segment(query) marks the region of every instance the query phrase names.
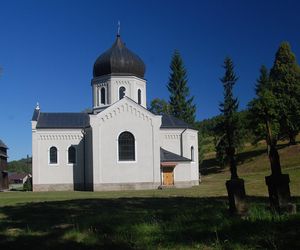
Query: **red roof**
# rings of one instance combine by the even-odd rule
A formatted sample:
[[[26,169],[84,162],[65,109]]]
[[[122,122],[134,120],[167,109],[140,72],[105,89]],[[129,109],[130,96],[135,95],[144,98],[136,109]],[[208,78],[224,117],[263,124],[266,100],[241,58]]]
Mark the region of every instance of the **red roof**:
[[[21,180],[25,178],[25,177],[29,175],[30,177],[31,175],[27,173],[11,173],[13,174],[9,175],[9,180]]]

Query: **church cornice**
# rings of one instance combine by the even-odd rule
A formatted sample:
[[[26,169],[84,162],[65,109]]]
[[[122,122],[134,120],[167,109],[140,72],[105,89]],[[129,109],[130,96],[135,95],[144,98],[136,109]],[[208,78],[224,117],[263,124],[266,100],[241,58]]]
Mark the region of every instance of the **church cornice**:
[[[41,134],[43,135],[39,135],[38,138],[40,140],[80,140],[82,139],[82,135],[80,134]]]
[[[113,79],[121,79],[119,80],[125,79],[127,80],[132,79],[141,81],[145,83],[146,83],[146,79],[137,77],[133,75],[119,74],[111,74],[102,76],[96,77],[94,77],[91,81],[91,85],[97,85],[97,84],[111,81]]]

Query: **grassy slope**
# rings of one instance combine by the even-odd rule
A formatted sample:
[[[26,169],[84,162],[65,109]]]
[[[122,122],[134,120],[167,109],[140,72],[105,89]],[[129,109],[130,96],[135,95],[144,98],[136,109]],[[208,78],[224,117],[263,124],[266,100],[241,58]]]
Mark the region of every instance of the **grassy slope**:
[[[264,150],[264,145],[254,148],[246,147],[240,155],[240,161],[239,172],[241,177],[245,179],[246,191],[249,196],[250,212],[248,217],[243,219],[229,217],[227,213],[227,202],[225,186],[225,182],[229,177],[229,169],[220,169],[213,164],[213,160],[209,159],[205,162],[209,167],[202,177],[202,183],[197,187],[186,189],[153,190],[143,191],[109,192],[49,192],[45,193],[15,192],[0,193],[0,247],[4,249],[18,249],[22,246],[34,249],[159,249],[300,249],[300,213],[290,216],[279,216],[273,215],[265,208],[268,203],[266,187],[264,183],[264,176],[269,174],[269,165]],[[280,151],[283,167],[283,171],[290,174],[292,195],[297,196],[292,199],[300,206],[300,145],[290,147],[283,147]]]

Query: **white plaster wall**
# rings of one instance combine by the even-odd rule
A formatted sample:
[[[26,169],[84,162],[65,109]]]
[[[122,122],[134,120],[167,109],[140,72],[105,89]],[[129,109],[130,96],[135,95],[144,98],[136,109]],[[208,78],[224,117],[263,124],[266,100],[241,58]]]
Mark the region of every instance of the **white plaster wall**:
[[[187,162],[182,162],[184,163],[178,163],[174,169],[174,184],[176,185],[177,182],[188,181],[192,180],[191,179],[191,164]]]
[[[159,132],[159,128],[161,124],[161,116],[155,116],[128,98],[124,98],[105,110],[98,114],[90,116],[90,121],[93,132],[93,154],[94,184],[117,183],[123,183],[160,182],[160,165]],[[135,136],[136,160],[133,162],[118,162],[118,135],[125,131],[129,131]]]
[[[160,129],[160,146],[164,149],[166,150],[174,153],[180,155],[180,135],[184,129]]]
[[[64,184],[83,183],[83,179],[84,175],[83,170],[83,154],[82,135],[81,130],[69,129],[40,129],[36,130],[34,129],[32,134],[33,160],[33,184]],[[68,148],[72,145],[76,147],[77,159],[76,165],[68,164]],[[49,164],[49,148],[55,146],[58,150],[58,164]]]
[[[191,159],[191,147],[194,146],[194,161],[188,163],[184,163],[189,165],[189,167],[182,169],[183,163],[179,163],[174,170],[175,177],[175,182],[177,177],[177,180],[184,181],[195,180],[195,181],[199,180],[199,173],[198,142],[198,133],[196,130],[188,129],[160,129],[160,143],[161,147],[165,149],[176,154],[181,155],[181,144],[180,139],[182,133],[182,145],[183,143],[182,152],[182,156],[187,157],[185,158]]]
[[[93,141],[92,137],[93,135],[92,130],[89,126],[89,128],[85,129],[85,155],[85,172],[86,170],[85,176],[86,188],[90,190],[92,190],[93,186],[93,145],[92,146]]]
[[[133,76],[118,76],[108,75],[106,76],[97,77],[92,80],[93,103],[93,107],[96,108],[98,103],[97,97],[97,92],[101,87],[105,86],[106,88],[107,98],[108,102],[106,106],[114,103],[119,100],[119,88],[123,85],[126,89],[125,95],[131,99],[138,103],[138,89],[140,89],[142,94],[141,96],[142,106],[146,108],[146,80]]]
[[[199,165],[198,146],[198,132],[195,130],[189,129],[185,131],[183,135],[183,156],[187,157],[187,158],[191,159],[191,148],[193,145],[194,149],[194,162],[193,160],[190,164],[191,168],[190,167],[191,175],[191,180],[199,180]]]

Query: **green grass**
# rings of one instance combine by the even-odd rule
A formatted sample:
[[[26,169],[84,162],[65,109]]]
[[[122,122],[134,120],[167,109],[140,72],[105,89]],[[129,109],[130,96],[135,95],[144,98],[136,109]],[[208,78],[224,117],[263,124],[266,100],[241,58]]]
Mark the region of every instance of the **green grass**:
[[[43,192],[39,193],[25,192],[6,192],[0,193],[0,245],[1,249],[109,249],[300,249],[300,212],[293,215],[280,215],[272,214],[268,209],[268,195],[264,177],[270,174],[268,162],[264,149],[264,144],[257,147],[248,146],[242,151],[239,158],[240,162],[238,171],[241,177],[245,180],[246,192],[248,196],[249,212],[248,217],[242,218],[229,216],[225,184],[230,175],[228,169],[220,169],[212,164],[202,179],[201,184],[197,187],[182,189],[173,189],[138,191],[108,192]],[[291,181],[290,187],[293,198],[299,209],[300,201],[300,145],[288,147],[283,144],[280,153],[284,173],[289,173]]]
[[[115,192],[45,192],[41,193],[23,192],[8,192],[0,193],[0,249],[19,249],[20,245],[34,249],[300,249],[300,213],[293,215],[274,215],[267,208],[268,203],[267,192],[264,182],[264,177],[268,172],[243,174],[248,195],[249,215],[245,218],[230,217],[228,213],[225,185],[225,181],[230,176],[227,170],[219,173],[203,176],[202,183],[197,187],[185,189],[175,189]],[[300,167],[285,169],[285,172],[290,174],[293,200],[299,208],[300,202]]]
[[[179,197],[138,197],[116,198],[96,198],[90,193],[57,193],[39,194],[40,197],[50,197],[54,201],[25,203],[11,206],[1,206],[0,211],[0,243],[1,249],[18,249],[22,247],[33,249],[180,249],[252,249],[256,248],[265,249],[299,249],[300,245],[298,238],[300,231],[300,214],[279,216],[271,214],[266,208],[267,198],[253,196],[248,198],[251,205],[249,216],[245,218],[233,218],[228,215],[226,197]],[[55,194],[59,194],[57,199],[67,199],[55,202]],[[300,198],[294,198],[295,202],[300,206]],[[68,194],[72,197],[65,198]]]

